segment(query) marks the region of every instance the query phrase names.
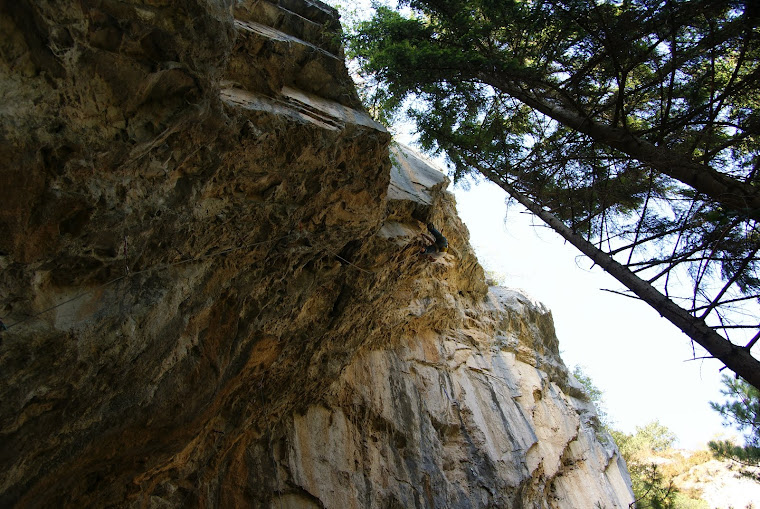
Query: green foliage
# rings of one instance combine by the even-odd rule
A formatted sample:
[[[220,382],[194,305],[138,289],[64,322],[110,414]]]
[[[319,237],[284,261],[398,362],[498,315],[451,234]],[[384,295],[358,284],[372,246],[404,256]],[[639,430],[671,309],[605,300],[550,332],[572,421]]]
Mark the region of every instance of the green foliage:
[[[610,424],[608,415],[603,400],[603,391],[596,386],[580,365],[576,365],[573,369],[572,374],[581,384],[584,388],[590,400],[594,405],[601,424],[605,429],[610,430]]]
[[[662,474],[658,466],[653,463],[633,463],[629,465],[629,470],[632,480],[637,509],[669,509],[676,508],[676,499],[678,491],[673,483],[672,479],[666,479]]]
[[[585,372],[583,367],[577,364],[573,369],[572,374],[583,386],[590,400],[597,406],[597,411],[602,403],[603,397],[603,391],[597,387],[589,376]]]
[[[723,417],[724,424],[733,426],[744,433],[745,445],[740,446],[728,441],[712,441],[708,445],[717,457],[732,459],[746,466],[760,466],[760,391],[739,378],[735,378],[724,375],[722,381],[724,388],[720,392],[729,399],[723,403],[710,402],[711,407]],[[745,470],[746,475],[754,478],[760,482],[760,476]]]
[[[627,462],[638,463],[643,461],[654,453],[662,452],[672,447],[677,438],[674,433],[656,420],[642,426],[636,426],[634,434],[628,434],[614,430],[611,433],[623,456]]]
[[[721,380],[724,387],[720,392],[729,399],[724,403],[711,402],[710,407],[722,416],[725,423],[736,426],[738,430],[746,432],[745,438],[747,446],[760,447],[760,391],[739,378],[724,375]]]
[[[650,450],[656,452],[660,452],[672,447],[677,439],[676,435],[656,420],[642,427],[636,427],[636,432],[635,436]]]
[[[412,9],[409,17],[386,7],[378,7],[372,20],[358,24],[348,41],[349,55],[359,60],[364,71],[374,78],[382,114],[391,117],[409,96],[420,104],[409,112],[416,121],[425,145],[446,151],[454,163],[462,164],[461,157],[476,142],[488,161],[507,163],[528,173],[533,163],[544,163],[537,171],[550,177],[546,167],[569,163],[572,169],[561,177],[575,178],[573,183],[554,178],[560,192],[576,186],[601,193],[589,202],[578,198],[576,207],[599,206],[599,200],[629,201],[633,195],[643,198],[651,184],[637,165],[572,129],[553,124],[535,111],[539,105],[516,95],[505,81],[516,82],[542,100],[546,99],[613,127],[625,127],[651,141],[665,143],[717,161],[727,154],[708,149],[734,140],[732,127],[712,124],[706,133],[703,109],[714,102],[713,94],[705,94],[704,82],[719,90],[729,87],[741,76],[751,75],[755,63],[733,45],[746,36],[746,23],[739,10],[707,1],[673,1],[663,10],[656,2],[596,2],[584,1],[530,2],[475,0],[410,0],[402,3]],[[725,114],[746,120],[753,117],[749,107],[758,103],[757,93],[746,84],[744,92],[731,95],[730,105],[723,99]],[[531,137],[541,150],[534,153],[524,151],[523,135]],[[737,156],[757,147],[736,140]],[[700,117],[693,122],[678,121],[681,116]],[[462,172],[472,171],[466,162]],[[758,52],[754,45],[746,51]]]

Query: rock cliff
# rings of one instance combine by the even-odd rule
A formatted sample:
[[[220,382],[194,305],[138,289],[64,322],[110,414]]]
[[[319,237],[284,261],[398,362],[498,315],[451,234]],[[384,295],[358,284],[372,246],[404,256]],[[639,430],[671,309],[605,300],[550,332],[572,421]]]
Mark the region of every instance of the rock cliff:
[[[544,508],[627,507],[632,498],[625,466],[613,446],[598,434],[594,409],[561,362],[550,312],[516,291],[487,287],[444,177],[412,151],[392,144],[388,132],[365,114],[344,65],[336,11],[310,0],[88,0],[60,2],[20,0],[0,6],[0,155],[0,316],[7,329],[0,333],[0,507],[527,507]],[[435,261],[419,256],[428,220],[443,229],[453,249]]]

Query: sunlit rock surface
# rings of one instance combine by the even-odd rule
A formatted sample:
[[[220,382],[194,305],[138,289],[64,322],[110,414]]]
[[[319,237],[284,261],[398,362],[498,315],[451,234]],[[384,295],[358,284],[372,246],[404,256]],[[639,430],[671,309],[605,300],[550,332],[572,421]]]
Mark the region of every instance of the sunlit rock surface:
[[[444,177],[410,150],[392,145],[388,133],[365,114],[343,63],[336,11],[320,3],[300,0],[234,2],[222,0],[42,2],[5,2],[0,13],[3,37],[0,67],[0,190],[0,317],[8,328],[0,337],[0,507],[596,507],[627,507],[632,498],[625,469],[614,447],[597,437],[594,410],[560,360],[550,312],[521,293],[487,287]],[[449,238],[450,252],[434,261],[420,255],[428,220]]]

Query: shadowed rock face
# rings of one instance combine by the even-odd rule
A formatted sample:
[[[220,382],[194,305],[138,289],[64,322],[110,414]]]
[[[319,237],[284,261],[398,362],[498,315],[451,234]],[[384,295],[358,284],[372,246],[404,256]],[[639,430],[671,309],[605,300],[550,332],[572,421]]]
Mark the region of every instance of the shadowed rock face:
[[[389,134],[364,113],[342,60],[336,11],[320,3],[301,0],[231,2],[226,0],[41,2],[20,0],[2,5],[0,60],[0,190],[0,316],[9,329],[0,335],[0,506],[37,507],[496,507],[626,507],[631,498],[625,470],[614,449],[596,440],[593,410],[560,360],[550,313],[524,296],[504,289],[487,289],[443,176],[408,149],[390,146]],[[433,262],[419,256],[427,220],[441,228],[453,249]]]

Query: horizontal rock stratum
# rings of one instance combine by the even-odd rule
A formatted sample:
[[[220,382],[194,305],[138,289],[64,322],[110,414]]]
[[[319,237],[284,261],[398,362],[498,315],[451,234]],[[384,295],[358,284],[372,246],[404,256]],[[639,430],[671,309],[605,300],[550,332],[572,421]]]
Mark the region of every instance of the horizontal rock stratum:
[[[7,329],[0,333],[0,507],[221,507],[394,508],[423,507],[626,508],[632,500],[629,477],[615,446],[600,430],[592,405],[562,363],[550,311],[517,291],[487,287],[444,176],[410,149],[393,144],[387,131],[365,113],[345,67],[335,10],[309,0],[55,1],[6,1],[1,8],[0,117],[0,316]],[[426,222],[433,222],[448,238],[451,250],[437,260],[421,256]]]

